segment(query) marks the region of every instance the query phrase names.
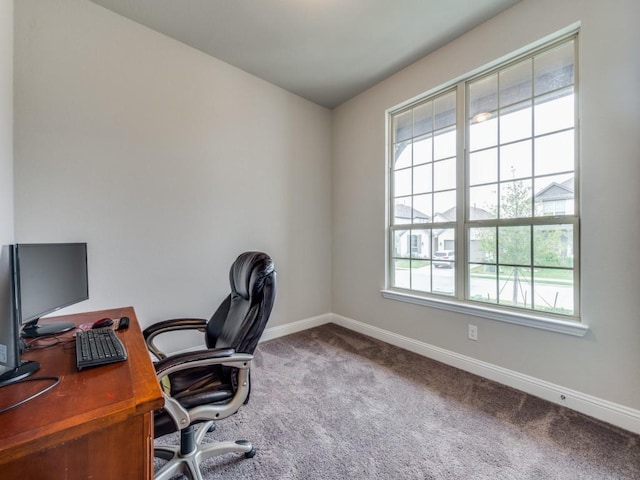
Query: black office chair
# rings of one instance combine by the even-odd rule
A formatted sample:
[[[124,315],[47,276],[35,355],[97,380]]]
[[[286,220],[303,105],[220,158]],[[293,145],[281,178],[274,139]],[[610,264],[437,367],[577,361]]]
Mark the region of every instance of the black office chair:
[[[241,452],[248,458],[254,457],[255,450],[251,443],[245,440],[218,442],[201,444],[205,434],[214,429],[214,421],[229,417],[248,401],[250,390],[250,368],[253,354],[271,313],[276,294],[276,274],[272,260],[267,254],[259,252],[245,252],[237,258],[229,270],[231,292],[210,319],[175,319],[158,322],[143,331],[148,348],[158,359],[155,365],[165,400],[165,408],[155,413],[154,424],[155,438],[180,429],[180,446],[155,446],[154,456],[169,461],[155,473],[155,480],[166,480],[179,473],[190,475],[194,479],[202,479],[198,463],[208,458],[231,452]],[[188,329],[204,331],[207,349],[179,354],[167,357],[154,343],[158,335]]]

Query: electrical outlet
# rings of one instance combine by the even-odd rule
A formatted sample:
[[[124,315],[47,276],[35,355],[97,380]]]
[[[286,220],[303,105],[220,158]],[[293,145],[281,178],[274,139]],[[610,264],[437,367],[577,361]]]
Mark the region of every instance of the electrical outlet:
[[[474,325],[469,325],[468,328],[468,338],[471,340],[477,341],[478,339],[478,327]]]

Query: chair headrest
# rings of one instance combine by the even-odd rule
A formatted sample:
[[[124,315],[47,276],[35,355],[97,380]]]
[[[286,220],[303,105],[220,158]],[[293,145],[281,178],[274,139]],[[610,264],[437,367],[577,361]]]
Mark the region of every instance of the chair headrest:
[[[266,253],[258,252],[245,252],[238,256],[232,265],[230,271],[230,283],[233,291],[247,301],[253,294],[261,289],[265,279],[274,272],[274,265],[272,259]]]

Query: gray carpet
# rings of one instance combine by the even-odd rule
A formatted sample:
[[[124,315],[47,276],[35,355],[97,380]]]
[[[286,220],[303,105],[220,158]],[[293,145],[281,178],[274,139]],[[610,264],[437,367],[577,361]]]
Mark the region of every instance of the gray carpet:
[[[252,459],[230,454],[202,463],[205,479],[479,479],[640,479],[640,437],[564,408],[337,326],[330,324],[260,344],[255,354],[251,399],[236,415],[218,422],[216,431],[207,435],[212,439],[250,439],[258,452]],[[174,443],[178,437],[174,434],[158,439],[163,443]]]

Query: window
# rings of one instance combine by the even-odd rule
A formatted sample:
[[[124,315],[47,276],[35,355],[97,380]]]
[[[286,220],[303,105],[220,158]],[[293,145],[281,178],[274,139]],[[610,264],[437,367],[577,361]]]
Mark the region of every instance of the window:
[[[549,318],[575,320],[579,318],[578,265],[579,225],[576,83],[577,34],[573,35],[466,79],[389,113],[389,215],[388,288],[407,294]]]

